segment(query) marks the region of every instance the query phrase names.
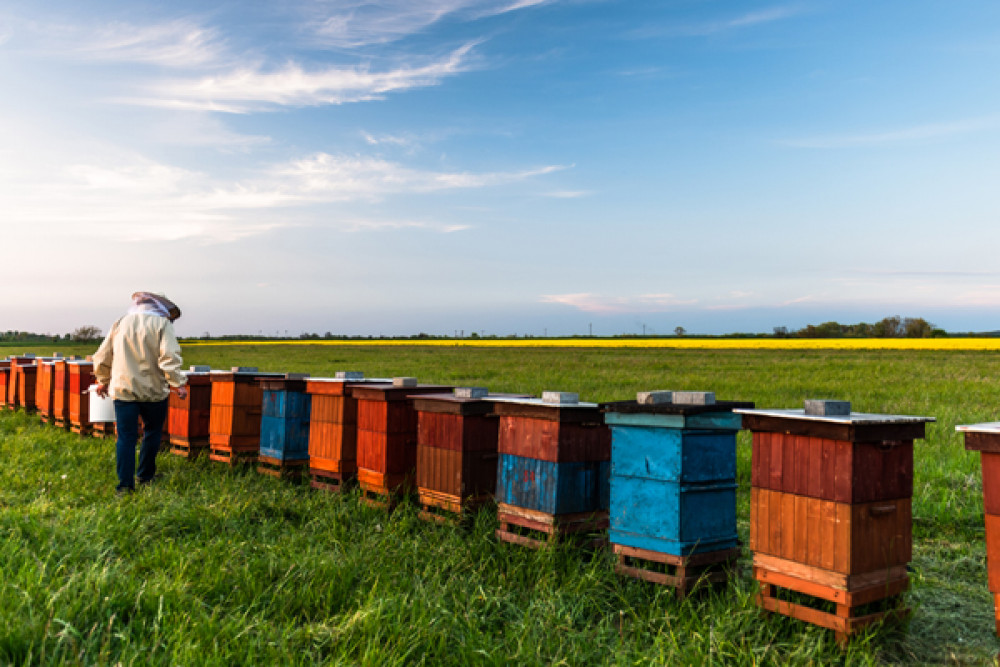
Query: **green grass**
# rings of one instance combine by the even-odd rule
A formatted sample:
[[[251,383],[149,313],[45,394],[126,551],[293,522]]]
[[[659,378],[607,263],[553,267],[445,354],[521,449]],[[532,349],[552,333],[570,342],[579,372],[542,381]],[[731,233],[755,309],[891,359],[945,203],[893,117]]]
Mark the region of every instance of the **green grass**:
[[[979,455],[965,451],[954,425],[1000,419],[1000,355],[976,352],[811,352],[246,346],[186,349],[184,362],[327,374],[337,370],[364,370],[368,376],[414,375],[426,382],[485,385],[496,391],[578,390],[583,400],[619,400],[645,389],[712,389],[720,399],[754,400],[760,407],[797,407],[806,398],[846,398],[856,410],[937,416],[915,449],[913,577],[908,599],[915,612],[907,626],[866,632],[841,651],[827,631],[756,609],[747,555],[740,560],[740,576],[727,587],[678,601],[666,589],[614,575],[611,555],[559,548],[538,552],[495,541],[495,517],[483,511],[468,529],[425,524],[408,504],[390,514],[361,504],[355,494],[333,495],[251,473],[161,454],[162,483],[127,498],[114,497],[114,443],[57,431],[20,412],[0,415],[0,664],[512,664],[990,664],[997,652],[992,603],[987,589]],[[746,433],[739,436],[739,530],[745,540],[748,528],[750,451]],[[53,351],[16,347],[1,353]],[[92,349],[66,347],[64,353],[89,353]]]

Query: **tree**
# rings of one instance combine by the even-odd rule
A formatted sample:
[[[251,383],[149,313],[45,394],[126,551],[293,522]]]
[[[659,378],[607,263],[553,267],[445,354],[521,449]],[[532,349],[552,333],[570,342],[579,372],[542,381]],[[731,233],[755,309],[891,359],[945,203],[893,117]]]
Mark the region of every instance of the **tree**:
[[[934,325],[921,318],[910,318],[908,317],[903,320],[902,328],[906,337],[913,338],[920,338],[931,337],[932,333],[934,329]]]
[[[677,326],[674,330],[674,334],[679,337],[685,336],[686,332],[685,328],[681,326]]]
[[[72,333],[72,340],[76,342],[92,342],[101,340],[102,336],[102,330],[96,326],[90,325],[86,325],[78,328]]]

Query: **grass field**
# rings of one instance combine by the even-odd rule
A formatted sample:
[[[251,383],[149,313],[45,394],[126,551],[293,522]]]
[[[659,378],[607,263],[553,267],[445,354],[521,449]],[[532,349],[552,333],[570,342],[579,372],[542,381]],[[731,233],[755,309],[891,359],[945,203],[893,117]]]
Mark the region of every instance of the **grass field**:
[[[303,371],[322,376],[337,370],[362,370],[369,376],[413,375],[426,382],[488,386],[495,391],[578,391],[583,400],[620,400],[649,389],[713,390],[720,399],[752,400],[760,407],[800,407],[804,398],[844,398],[860,411],[935,416],[926,439],[915,446],[913,587],[908,599],[915,612],[907,627],[864,633],[842,652],[828,632],[781,617],[765,615],[754,606],[748,556],[741,559],[741,576],[726,588],[677,602],[665,589],[615,576],[610,555],[559,548],[537,552],[495,541],[495,519],[483,511],[468,529],[424,524],[410,505],[387,514],[360,504],[353,493],[340,497],[257,475],[161,454],[162,483],[125,500],[114,497],[113,443],[59,432],[22,413],[0,413],[0,663],[93,664],[571,664],[991,664],[998,648],[986,579],[979,455],[965,451],[954,425],[1000,419],[1000,355],[990,351],[684,349],[428,346],[228,345],[185,347],[185,364],[258,365],[262,370]],[[748,525],[750,455],[748,434],[740,433],[738,455],[740,535],[745,541]],[[0,355],[52,349],[0,348]],[[66,354],[94,350],[67,346]]]

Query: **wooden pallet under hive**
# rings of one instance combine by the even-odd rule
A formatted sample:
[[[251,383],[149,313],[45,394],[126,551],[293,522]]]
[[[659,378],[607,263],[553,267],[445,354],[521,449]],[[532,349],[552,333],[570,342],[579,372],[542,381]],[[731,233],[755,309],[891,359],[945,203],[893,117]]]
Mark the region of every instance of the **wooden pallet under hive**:
[[[697,586],[704,583],[715,584],[722,584],[728,581],[736,560],[741,552],[738,548],[707,552],[701,552],[687,556],[680,556],[615,544],[612,549],[618,557],[615,570],[620,574],[662,585],[673,587],[678,598],[683,598]]]
[[[592,546],[600,546],[607,543],[606,532],[609,522],[609,512],[602,511],[555,515],[501,503],[497,504],[497,515],[500,526],[496,531],[497,538],[503,541],[532,548],[541,548],[561,539],[581,539]]]

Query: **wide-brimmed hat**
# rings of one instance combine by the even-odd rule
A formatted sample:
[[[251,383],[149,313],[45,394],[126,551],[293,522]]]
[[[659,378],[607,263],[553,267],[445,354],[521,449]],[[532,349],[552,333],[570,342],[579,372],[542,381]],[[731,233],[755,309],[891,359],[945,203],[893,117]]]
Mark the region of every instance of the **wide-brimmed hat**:
[[[181,315],[181,311],[178,306],[161,293],[139,291],[141,292],[136,292],[131,295],[133,302],[137,304],[145,302],[147,303],[151,302],[159,306],[170,320],[177,320]]]

